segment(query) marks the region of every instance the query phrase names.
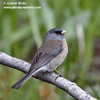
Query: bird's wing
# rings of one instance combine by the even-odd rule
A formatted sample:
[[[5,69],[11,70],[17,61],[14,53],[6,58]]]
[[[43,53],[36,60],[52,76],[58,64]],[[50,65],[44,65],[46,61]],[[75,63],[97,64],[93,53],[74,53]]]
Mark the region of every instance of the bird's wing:
[[[46,64],[59,54],[63,49],[63,45],[62,41],[58,40],[49,40],[45,39],[43,43],[36,54],[35,55],[33,59],[33,61],[28,72],[29,73],[42,66]]]

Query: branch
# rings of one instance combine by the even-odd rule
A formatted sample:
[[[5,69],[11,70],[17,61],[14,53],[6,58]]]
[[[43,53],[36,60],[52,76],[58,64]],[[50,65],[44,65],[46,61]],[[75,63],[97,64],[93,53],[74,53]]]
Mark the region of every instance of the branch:
[[[71,82],[63,77],[60,77],[53,72],[49,73],[49,72],[45,73],[39,73],[36,75],[36,79],[37,78],[41,80],[52,84],[58,87],[68,93],[73,97],[78,100],[97,100],[97,99],[93,97],[89,94],[76,85],[74,82]],[[24,61],[10,56],[2,52],[0,52],[0,64],[5,65],[10,67],[21,71],[25,73],[27,73],[31,64],[28,63]]]

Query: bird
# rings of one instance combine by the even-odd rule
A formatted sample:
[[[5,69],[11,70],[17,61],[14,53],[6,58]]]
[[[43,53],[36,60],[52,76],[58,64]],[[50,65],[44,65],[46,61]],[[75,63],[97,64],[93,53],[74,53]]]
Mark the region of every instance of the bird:
[[[26,73],[27,74],[23,76],[25,77],[23,77],[10,88],[15,89],[19,89],[28,79],[34,75],[39,73],[40,72],[51,72],[55,70],[57,73],[61,75],[56,69],[65,59],[68,53],[68,48],[66,40],[64,35],[66,32],[66,31],[60,28],[53,28],[49,31],[48,32],[45,37],[42,44],[33,58],[33,60],[28,72]]]

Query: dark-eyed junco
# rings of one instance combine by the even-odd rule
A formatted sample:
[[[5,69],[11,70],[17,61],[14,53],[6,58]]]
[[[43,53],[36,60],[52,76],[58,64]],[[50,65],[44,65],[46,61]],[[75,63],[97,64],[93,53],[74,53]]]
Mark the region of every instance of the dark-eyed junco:
[[[64,35],[67,32],[65,31],[60,28],[54,28],[52,29],[47,33],[43,42],[41,46],[35,55],[33,59],[33,61],[27,74],[21,79],[10,88],[15,89],[19,89],[30,77],[39,72],[42,71],[44,72],[47,71],[49,72],[54,70],[57,71],[56,69],[64,60],[68,52],[68,48]]]

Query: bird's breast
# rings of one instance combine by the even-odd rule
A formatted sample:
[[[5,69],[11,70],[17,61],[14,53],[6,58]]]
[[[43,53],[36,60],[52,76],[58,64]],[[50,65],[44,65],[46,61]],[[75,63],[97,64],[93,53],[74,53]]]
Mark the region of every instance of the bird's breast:
[[[50,64],[50,68],[53,69],[55,69],[63,62],[67,55],[68,51],[68,47],[66,41],[61,42],[63,43],[63,49],[60,54],[59,54],[51,60]]]

